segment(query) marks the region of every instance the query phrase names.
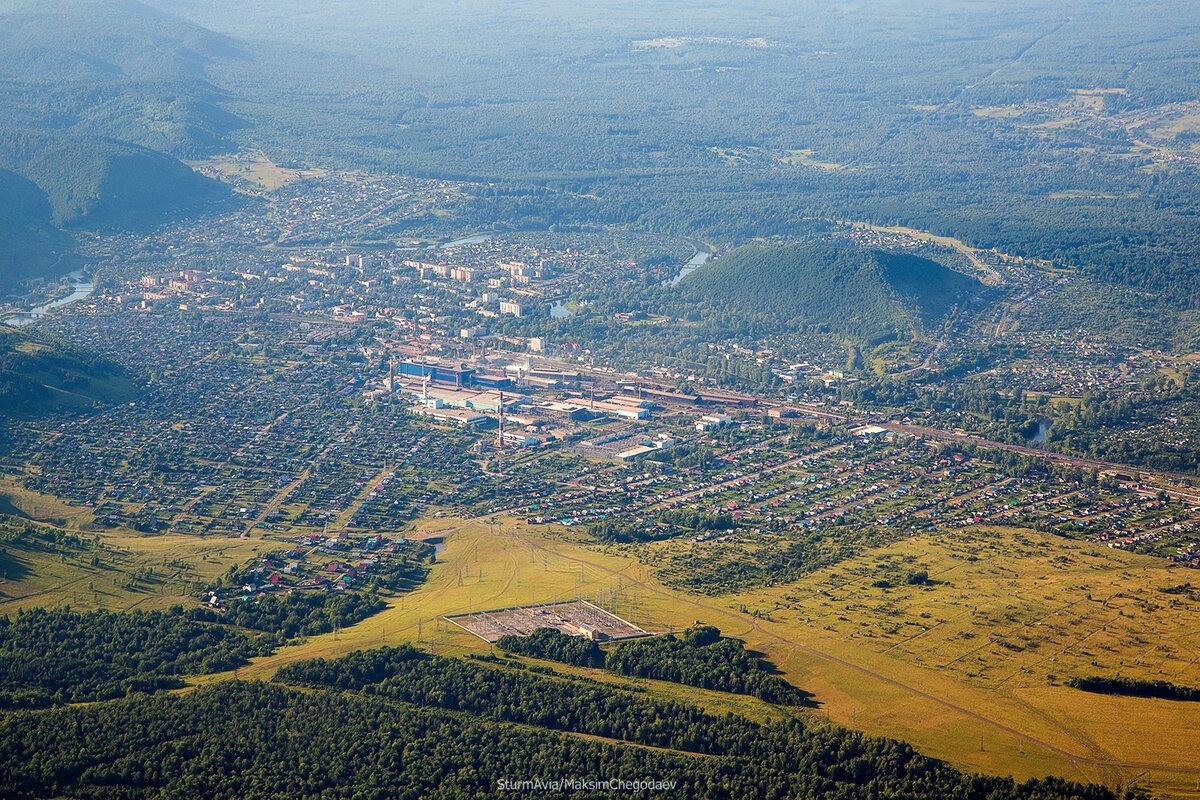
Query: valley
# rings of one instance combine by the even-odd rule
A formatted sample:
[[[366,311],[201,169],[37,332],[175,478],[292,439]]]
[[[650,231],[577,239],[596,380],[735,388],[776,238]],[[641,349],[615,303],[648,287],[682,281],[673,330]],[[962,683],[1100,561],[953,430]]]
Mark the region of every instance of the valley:
[[[0,794],[17,798],[446,798],[546,795],[834,800],[1200,800],[1194,743],[1200,724],[1200,272],[1197,268],[1200,26],[1188,2],[810,0],[470,3],[284,0],[0,0],[0,592]]]

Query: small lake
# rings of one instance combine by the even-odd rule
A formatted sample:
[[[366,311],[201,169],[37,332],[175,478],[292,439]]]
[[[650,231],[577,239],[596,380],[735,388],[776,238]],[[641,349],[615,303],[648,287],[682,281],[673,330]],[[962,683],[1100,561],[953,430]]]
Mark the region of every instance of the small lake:
[[[1051,420],[1042,419],[1037,420],[1037,431],[1029,438],[1032,442],[1040,444],[1046,442],[1052,425]]]
[[[708,261],[711,257],[711,253],[707,251],[697,251],[697,253],[683,266],[678,274],[673,278],[666,282],[666,285],[675,286],[682,280]]]
[[[76,272],[67,276],[72,282],[72,292],[68,295],[35,307],[31,310],[3,319],[4,324],[19,327],[29,325],[43,318],[51,311],[78,301],[87,297],[95,290],[95,284],[91,281],[81,272]]]
[[[550,316],[555,319],[564,319],[570,317],[573,313],[568,307],[560,302],[559,302],[550,307]]]
[[[464,245],[484,243],[493,237],[489,234],[476,234],[470,236],[458,239],[441,245],[441,249],[448,249]]]

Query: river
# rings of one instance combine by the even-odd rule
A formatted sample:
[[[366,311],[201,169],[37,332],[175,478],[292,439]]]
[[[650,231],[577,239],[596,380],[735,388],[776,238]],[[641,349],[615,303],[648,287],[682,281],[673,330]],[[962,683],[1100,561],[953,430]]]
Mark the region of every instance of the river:
[[[28,311],[4,319],[3,324],[19,327],[29,325],[43,318],[52,310],[65,306],[83,299],[92,294],[96,285],[81,272],[74,272],[67,276],[72,281],[72,292],[68,295],[35,307]]]
[[[667,285],[674,286],[701,266],[705,264],[711,257],[711,252],[698,250],[692,258],[683,266],[678,274],[673,278],[667,281]]]

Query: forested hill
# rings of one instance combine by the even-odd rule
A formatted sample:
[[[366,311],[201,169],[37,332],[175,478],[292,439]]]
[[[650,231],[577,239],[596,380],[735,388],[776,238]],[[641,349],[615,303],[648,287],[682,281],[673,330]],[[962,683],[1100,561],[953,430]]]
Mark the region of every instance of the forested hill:
[[[126,399],[135,393],[135,384],[118,365],[77,349],[58,339],[0,325],[0,420],[7,415],[32,416],[60,409],[82,409]]]
[[[216,210],[233,201],[232,193],[225,185],[204,176],[169,155],[137,145],[112,139],[50,135],[24,136],[6,137],[9,142],[23,142],[27,145],[15,156],[12,150],[0,155],[0,165],[22,174],[46,192],[55,224],[67,228],[112,229],[144,226],[174,215]]]
[[[76,267],[76,261],[71,238],[53,225],[50,204],[46,195],[37,185],[12,172],[0,168],[0,295],[18,288],[20,282],[32,277],[70,271]]]
[[[94,228],[138,226],[181,213],[200,211],[233,199],[228,188],[191,170],[178,159],[233,149],[229,134],[244,123],[221,107],[224,95],[205,78],[210,64],[241,57],[230,39],[130,0],[0,0],[0,80],[6,89],[0,99],[0,168],[25,177],[43,192],[55,225]],[[0,292],[25,278],[71,271],[58,256],[70,239],[54,231],[38,202],[21,201],[22,214],[16,219],[9,208],[13,201],[0,190]],[[12,180],[0,173],[3,189]]]
[[[985,289],[977,280],[922,257],[820,243],[803,243],[787,245],[747,245],[697,270],[680,283],[681,300],[747,317],[769,327],[801,329],[815,324],[856,338],[871,339],[892,334],[903,336],[919,335],[941,324],[956,306],[960,306]]]

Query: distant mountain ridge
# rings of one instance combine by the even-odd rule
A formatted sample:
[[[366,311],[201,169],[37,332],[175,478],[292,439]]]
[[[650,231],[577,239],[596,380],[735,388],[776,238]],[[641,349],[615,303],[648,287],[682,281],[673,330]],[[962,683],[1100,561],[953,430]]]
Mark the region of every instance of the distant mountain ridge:
[[[973,278],[923,257],[826,243],[807,242],[785,245],[745,245],[695,271],[679,284],[685,299],[741,314],[772,327],[793,328],[817,325],[864,340],[890,335],[919,336],[940,324],[952,311],[985,289],[982,284]]]
[[[190,169],[178,159],[235,149],[229,134],[247,124],[221,106],[226,94],[207,80],[207,69],[218,61],[243,58],[234,40],[133,0],[0,0],[0,120],[0,170],[19,175],[40,189],[51,212],[28,200],[28,187],[23,187],[18,219],[0,215],[0,294],[12,291],[22,280],[71,270],[71,238],[53,227],[103,229],[138,227],[177,215],[207,211],[235,199],[229,188]],[[12,203],[0,197],[0,210],[8,211]]]

